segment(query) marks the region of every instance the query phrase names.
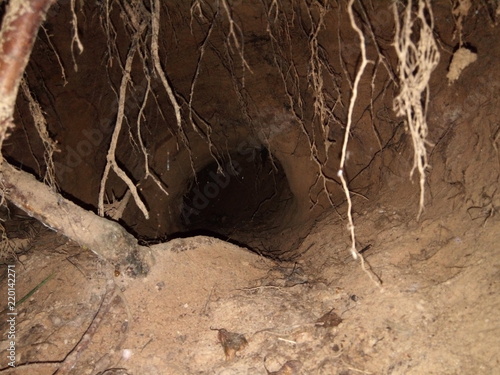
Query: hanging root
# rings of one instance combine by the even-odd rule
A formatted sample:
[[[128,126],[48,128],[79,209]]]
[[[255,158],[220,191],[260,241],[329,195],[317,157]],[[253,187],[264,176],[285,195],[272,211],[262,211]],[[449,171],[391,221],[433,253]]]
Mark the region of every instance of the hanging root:
[[[73,28],[73,36],[71,42],[71,53],[75,72],[78,71],[78,67],[76,61],[74,53],[74,45],[76,44],[78,48],[79,54],[81,54],[82,53],[84,49],[83,45],[80,40],[78,32],[78,24],[76,12],[76,0],[71,0],[71,5],[72,19],[71,24]]]
[[[358,35],[360,40],[361,61],[356,74],[352,89],[352,95],[350,99],[348,111],[348,116],[343,143],[339,170],[337,174],[341,181],[343,189],[345,193],[348,205],[347,215],[348,217],[348,230],[350,231],[351,239],[351,246],[350,251],[354,259],[360,259],[361,268],[378,287],[381,287],[380,279],[374,277],[374,276],[370,270],[366,268],[365,262],[363,256],[356,250],[356,244],[354,226],[352,215],[352,203],[350,193],[345,176],[344,169],[347,156],[347,147],[350,130],[352,126],[352,121],[354,106],[357,98],[359,82],[366,67],[369,62],[366,55],[365,39],[361,30],[358,26],[354,17],[353,10],[353,6],[354,0],[350,0],[347,9],[351,24],[351,25]]]
[[[56,142],[51,139],[47,127],[47,123],[41,107],[37,100],[32,95],[25,79],[21,79],[21,88],[25,97],[28,101],[31,114],[37,131],[43,144],[45,150],[44,155],[45,169],[44,182],[54,189],[57,190],[56,178],[53,157],[54,152],[58,151]]]
[[[425,173],[429,167],[428,163],[426,145],[430,144],[427,140],[428,130],[426,119],[426,114],[429,98],[429,81],[432,71],[436,68],[440,57],[433,34],[433,17],[430,0],[418,0],[418,9],[416,13],[412,10],[414,1],[409,0],[400,18],[396,2],[393,7],[396,31],[394,44],[398,58],[398,75],[400,92],[394,101],[394,108],[397,115],[406,117],[407,125],[411,135],[414,152],[414,160],[410,175],[411,179],[416,168],[419,172],[420,194],[418,219],[422,213],[424,206],[425,182],[426,178]]]
[[[318,177],[310,189],[310,199],[313,204],[311,210],[320,200],[313,197],[313,188],[319,187],[319,194],[325,194],[331,205],[335,206],[329,191],[329,184],[341,184],[325,172],[333,143],[329,141],[328,136],[332,129],[332,125],[338,126],[339,122],[334,113],[338,106],[342,104],[340,93],[340,88],[337,84],[336,77],[326,58],[319,39],[320,34],[326,27],[326,17],[330,9],[329,5],[316,2],[309,5],[305,5],[308,24],[309,56],[307,82],[312,91],[313,103],[313,120],[306,119],[304,105],[307,100],[300,94],[305,90],[301,86],[301,80],[298,67],[294,63],[292,44],[292,32],[289,28],[294,25],[296,15],[293,9],[291,14],[284,7],[280,8],[279,2],[273,1],[267,8],[267,31],[272,44],[274,61],[282,81],[291,111],[309,146],[311,159],[317,169]],[[331,84],[336,96],[328,93]]]
[[[107,161],[101,181],[98,204],[98,209],[100,217],[104,215],[104,198],[106,185],[111,169],[115,172],[118,177],[124,181],[130,190],[133,198],[146,219],[149,219],[149,213],[144,203],[138,193],[137,187],[121,167],[120,168],[116,160],[116,151],[119,135],[122,128],[125,115],[125,104],[127,87],[130,82],[130,74],[134,57],[137,50],[137,44],[138,38],[134,38],[128,53],[124,70],[120,87],[117,118],[107,156]]]

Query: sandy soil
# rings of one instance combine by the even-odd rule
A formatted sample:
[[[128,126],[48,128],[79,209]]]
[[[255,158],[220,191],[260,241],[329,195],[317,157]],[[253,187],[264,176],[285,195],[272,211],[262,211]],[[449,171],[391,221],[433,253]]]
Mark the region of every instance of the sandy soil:
[[[207,237],[174,240],[151,248],[156,263],[148,278],[131,280],[109,268],[88,251],[68,242],[49,229],[39,229],[30,250],[21,256],[16,266],[16,292],[19,300],[50,275],[49,280],[17,307],[16,342],[17,369],[7,369],[6,311],[0,326],[3,336],[0,344],[3,372],[9,374],[53,374],[63,361],[76,363],[70,374],[224,374],[351,374],[494,374],[500,367],[499,308],[500,255],[498,251],[499,215],[475,221],[461,209],[446,215],[426,215],[418,224],[415,219],[415,206],[381,201],[363,205],[363,210],[355,214],[359,238],[363,238],[360,248],[373,273],[384,283],[378,287],[349,255],[345,222],[333,211],[319,219],[302,245],[303,258],[291,264],[276,263],[231,244]],[[93,333],[88,345],[74,349],[90,328]],[[6,267],[2,266],[1,296],[7,294]]]

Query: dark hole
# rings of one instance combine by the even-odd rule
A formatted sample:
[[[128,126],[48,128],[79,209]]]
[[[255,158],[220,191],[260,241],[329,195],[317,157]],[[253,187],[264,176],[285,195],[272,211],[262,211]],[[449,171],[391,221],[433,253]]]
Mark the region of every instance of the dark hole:
[[[250,235],[254,234],[259,235],[263,227],[268,229],[279,213],[292,202],[292,196],[283,169],[277,160],[273,158],[267,149],[263,147],[249,150],[245,153],[237,153],[221,163],[220,169],[215,161],[211,163],[197,173],[183,199],[183,208],[181,212],[181,219],[186,231],[210,231],[226,236],[231,239],[247,243]]]

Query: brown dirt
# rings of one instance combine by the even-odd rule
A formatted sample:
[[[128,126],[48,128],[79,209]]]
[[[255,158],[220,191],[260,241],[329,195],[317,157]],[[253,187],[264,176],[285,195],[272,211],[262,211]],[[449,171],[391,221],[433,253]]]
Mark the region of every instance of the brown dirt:
[[[0,374],[54,374],[63,362],[74,365],[69,374],[187,374],[247,375],[364,374],[498,374],[500,366],[500,251],[500,204],[498,190],[500,175],[500,82],[498,33],[500,25],[490,1],[478,2],[464,24],[463,36],[479,55],[451,87],[445,78],[457,40],[449,1],[438,1],[433,9],[442,59],[431,79],[428,119],[430,140],[425,212],[417,222],[419,184],[409,179],[413,151],[402,121],[392,115],[392,99],[397,89],[379,71],[374,115],[369,113],[371,76],[364,76],[349,147],[350,155],[346,173],[350,173],[357,241],[369,268],[382,283],[379,288],[350,256],[345,204],[338,184],[330,183],[337,207],[330,208],[316,183],[317,175],[304,134],[291,113],[280,77],[273,65],[273,49],[266,31],[267,22],[256,2],[233,2],[248,43],[245,52],[255,72],[246,82],[251,103],[248,123],[233,88],[232,77],[218,59],[226,38],[223,26],[202,68],[209,73],[199,76],[196,107],[214,124],[214,136],[222,154],[236,153],[241,142],[257,148],[263,145],[254,135],[267,131],[270,152],[282,166],[280,189],[262,189],[267,193],[253,202],[237,188],[227,192],[225,204],[212,206],[207,229],[239,231],[237,238],[246,244],[262,244],[264,257],[229,242],[203,236],[174,239],[150,248],[155,261],[147,278],[131,279],[91,253],[26,217],[16,216],[4,224],[13,246],[0,249],[0,255],[16,252],[16,294],[18,301],[39,285],[38,289],[16,308],[16,369],[8,369],[6,359],[8,349],[6,311],[0,313]],[[38,43],[28,73],[50,120],[51,130],[62,147],[56,164],[61,190],[83,205],[94,206],[116,108],[109,81],[119,82],[120,74],[98,64],[107,47],[91,2],[85,2],[81,27],[86,50],[96,52],[79,56],[80,71],[68,73],[69,85],[60,84],[60,70],[48,46]],[[122,224],[149,239],[182,231],[179,208],[191,182],[213,160],[205,140],[196,138],[189,144],[197,161],[193,172],[187,150],[174,135],[165,95],[162,91],[152,104],[145,134],[151,150],[152,167],[170,188],[168,198],[143,178],[141,154],[133,150],[135,129],[121,139],[120,159],[136,177],[154,218],[146,222],[132,203],[125,212]],[[167,71],[180,94],[188,95],[199,46],[207,25],[201,22],[193,34],[187,31],[189,8],[182,2],[168,2],[172,11],[162,30],[168,48]],[[358,57],[358,44],[341,6],[331,8],[320,38],[333,72],[353,75]],[[292,57],[300,78],[295,99],[302,99],[308,112],[314,95],[308,87],[308,2],[297,2],[289,11],[288,23],[298,19],[304,24],[291,30]],[[31,128],[19,126],[3,152],[18,164],[35,171],[43,151]],[[369,10],[377,39],[391,64],[395,62],[392,50],[392,15],[381,2],[372,2],[381,9]],[[68,23],[70,14],[64,6],[49,22],[48,31],[53,33],[63,61],[71,63]],[[343,121],[350,90],[347,77],[341,75],[338,134],[328,134],[331,143],[343,137]],[[274,190],[279,198],[294,195],[293,205],[282,199],[260,211],[261,221],[251,223],[256,202],[262,202]],[[324,170],[334,177],[338,167],[338,141]],[[0,301],[7,295],[7,270],[0,266]],[[119,197],[125,188],[111,178],[109,192]],[[124,31],[117,37],[121,53],[128,42]],[[120,14],[117,7],[111,17],[119,24]],[[331,80],[326,90],[334,94],[336,86]],[[339,51],[346,61],[345,71],[340,66]],[[382,150],[374,136],[376,130],[383,142]],[[258,175],[248,167],[249,180]],[[372,55],[375,59],[373,42],[367,42]],[[312,112],[303,116],[306,123],[313,117]],[[130,124],[135,121],[131,105]],[[138,63],[135,74],[144,68]]]
[[[29,374],[53,374],[56,363],[63,360],[82,337],[100,308],[107,282],[112,282],[115,296],[88,348],[83,350],[72,374],[95,374],[110,368],[123,368],[130,374],[266,374],[265,364],[270,371],[276,371],[289,360],[300,361],[300,370],[285,373],[297,374],[493,374],[500,365],[498,328],[500,257],[498,250],[499,217],[473,221],[464,211],[425,218],[420,224],[414,220],[413,207],[397,201],[368,203],[356,216],[358,236],[363,239],[364,255],[374,273],[384,281],[380,290],[348,254],[345,223],[333,212],[318,220],[303,244],[304,256],[293,264],[275,263],[236,246],[208,237],[181,239],[153,246],[155,265],[148,278],[132,280],[120,275],[108,276],[113,272],[87,251],[64,241],[55,233],[42,229],[29,253],[21,256],[22,264],[17,265],[17,296],[22,297],[50,274],[54,276],[18,308],[17,335],[18,368],[4,373]],[[231,359],[226,360],[216,329],[243,334],[249,343]],[[322,324],[316,322],[332,309],[342,320],[331,319]],[[5,359],[7,340],[1,343],[1,357]],[[2,279],[0,294],[6,295],[6,282]],[[0,330],[7,331],[4,320]]]

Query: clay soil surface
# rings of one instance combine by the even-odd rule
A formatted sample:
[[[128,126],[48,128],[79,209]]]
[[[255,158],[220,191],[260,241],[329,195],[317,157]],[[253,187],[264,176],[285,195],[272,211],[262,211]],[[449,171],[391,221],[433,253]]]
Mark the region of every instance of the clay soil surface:
[[[30,248],[16,263],[16,289],[18,300],[50,276],[31,296],[16,308],[16,369],[8,369],[6,362],[8,342],[4,334],[0,346],[4,374],[53,374],[64,360],[76,363],[69,374],[241,374],[358,374],[496,374],[500,366],[499,284],[500,278],[500,255],[498,251],[499,215],[474,220],[462,209],[445,215],[434,209],[419,222],[415,221],[415,206],[392,200],[363,203],[355,214],[361,251],[372,270],[383,283],[382,288],[377,286],[350,256],[345,222],[333,210],[318,220],[302,245],[303,257],[292,263],[278,263],[217,239],[206,237],[179,239],[150,248],[156,262],[148,278],[128,279],[107,266],[88,251],[68,242],[52,231],[38,226]],[[7,294],[6,267],[2,266],[1,296]],[[8,330],[4,310],[0,329],[4,333]],[[91,341],[82,347],[77,344],[91,332]]]

